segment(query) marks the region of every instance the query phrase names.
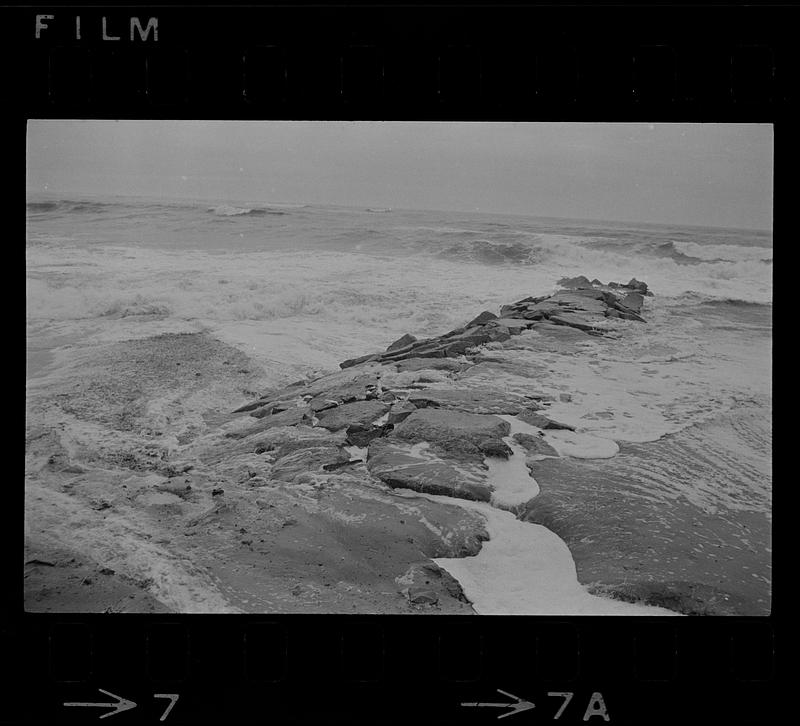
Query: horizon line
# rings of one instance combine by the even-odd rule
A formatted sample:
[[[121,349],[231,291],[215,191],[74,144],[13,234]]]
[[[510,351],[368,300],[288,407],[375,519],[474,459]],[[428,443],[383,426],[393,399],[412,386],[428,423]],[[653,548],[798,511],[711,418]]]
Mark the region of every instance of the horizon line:
[[[773,228],[725,226],[706,224],[694,224],[674,222],[664,222],[645,220],[578,217],[563,217],[552,215],[515,212],[415,207],[391,207],[382,207],[391,211],[406,212],[444,212],[460,214],[509,216],[536,219],[550,219],[566,221],[593,222],[628,224],[639,224],[655,226],[673,226],[690,228],[756,232],[773,234]],[[172,196],[153,196],[139,193],[75,192],[75,196],[118,197],[155,200],[162,199],[200,202],[247,203],[269,205],[283,205],[346,209],[366,211],[380,206],[325,203],[316,202],[262,201],[216,197]],[[34,190],[26,188],[26,200],[30,194],[51,195],[61,195],[69,192],[42,190]]]

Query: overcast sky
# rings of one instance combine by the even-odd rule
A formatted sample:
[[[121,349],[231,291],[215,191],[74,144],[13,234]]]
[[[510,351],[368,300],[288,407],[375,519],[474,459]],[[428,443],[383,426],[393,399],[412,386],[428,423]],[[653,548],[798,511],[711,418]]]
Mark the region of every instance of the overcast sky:
[[[28,122],[27,157],[27,190],[64,194],[113,194],[360,206],[474,211],[560,217],[772,229],[773,130],[771,125],[733,124],[442,123],[412,122],[130,121],[34,120]]]

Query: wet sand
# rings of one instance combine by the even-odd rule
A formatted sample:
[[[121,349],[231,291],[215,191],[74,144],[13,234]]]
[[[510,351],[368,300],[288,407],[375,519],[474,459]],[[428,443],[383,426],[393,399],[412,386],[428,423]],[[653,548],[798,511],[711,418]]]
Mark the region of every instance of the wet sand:
[[[355,472],[325,483],[302,479],[267,482],[256,474],[265,454],[254,454],[254,443],[215,463],[212,451],[232,444],[217,430],[232,402],[253,394],[261,375],[244,354],[201,333],[168,335],[59,351],[59,371],[29,381],[26,456],[25,608],[30,611],[109,612],[275,612],[472,613],[455,580],[431,563],[431,557],[476,553],[485,534],[482,520],[453,506],[403,499]]]

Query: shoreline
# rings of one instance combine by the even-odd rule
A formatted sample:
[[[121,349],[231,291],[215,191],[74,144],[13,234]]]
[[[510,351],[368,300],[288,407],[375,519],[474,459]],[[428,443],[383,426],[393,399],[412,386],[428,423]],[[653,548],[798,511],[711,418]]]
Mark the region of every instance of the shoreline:
[[[372,418],[334,430],[310,424],[288,406],[263,416],[218,416],[221,429],[204,424],[198,410],[215,411],[259,388],[259,375],[248,358],[234,349],[198,332],[141,338],[131,343],[99,343],[90,355],[83,354],[82,369],[70,381],[73,409],[70,414],[78,432],[73,441],[53,441],[29,458],[29,493],[51,489],[88,502],[98,540],[85,543],[84,556],[112,559],[122,571],[129,565],[124,550],[97,554],[110,515],[120,510],[126,518],[144,517],[153,529],[125,530],[130,543],[162,539],[156,558],[181,562],[180,546],[195,537],[188,570],[213,572],[204,596],[196,592],[173,602],[199,608],[212,590],[239,610],[260,606],[285,611],[378,612],[473,612],[453,578],[432,562],[480,553],[486,533],[479,519],[464,512],[460,504],[433,500],[419,506],[401,500],[400,492],[377,482],[374,467],[349,464],[342,452],[350,439],[373,435]],[[554,327],[544,319],[520,336],[507,327],[496,340],[465,347],[455,358],[423,358],[416,369],[401,370],[402,356],[390,363],[397,385],[411,387],[415,410],[461,410],[469,415],[519,415],[503,411],[477,413],[488,399],[452,400],[417,406],[421,392],[479,390],[480,373],[508,375],[510,361],[501,358],[523,340],[550,339],[549,346],[566,350],[593,334],[571,325]],[[302,388],[317,397],[360,387],[366,395],[376,361],[366,361],[327,377],[331,385],[310,380]],[[243,594],[271,551],[280,553],[279,564],[270,564],[277,577],[259,584],[261,596]],[[232,556],[231,573],[204,569],[203,548]],[[479,484],[486,466],[484,457],[462,451],[460,465]],[[404,537],[414,540],[381,559],[382,565],[370,563],[375,542],[393,542]],[[394,394],[391,402],[365,395],[362,402],[378,401],[381,416],[407,402]],[[64,413],[46,405],[37,414],[47,429]],[[313,534],[322,521],[326,532],[314,549],[297,544]],[[651,598],[645,588],[610,591],[618,597]],[[103,379],[110,358],[126,370],[114,380]],[[385,451],[384,461],[397,476],[399,450]],[[183,539],[160,530],[182,525],[196,531]],[[350,569],[322,554],[337,545]],[[31,577],[44,577],[58,567],[33,564]],[[441,448],[437,453],[439,473],[446,472],[451,457]],[[161,391],[156,397],[141,388],[141,374]],[[182,474],[171,470],[177,457],[192,467]],[[540,462],[527,460],[545,493],[548,487],[536,472]],[[198,369],[185,375],[175,371],[191,361]],[[145,594],[162,592],[155,581],[144,586]],[[96,396],[98,378],[107,387],[106,398]],[[372,517],[384,523],[384,533],[368,525]],[[145,420],[150,433],[130,434]],[[86,458],[87,442],[98,442],[102,444]],[[290,586],[299,565],[305,576]],[[160,461],[143,456],[148,450],[159,452]],[[542,411],[550,402],[531,399]],[[38,506],[58,508],[52,498]],[[122,409],[109,418],[103,408]],[[452,359],[459,370],[441,366]],[[122,485],[136,494],[119,495]],[[393,390],[384,377],[383,394]],[[125,360],[133,353],[139,368]],[[361,559],[355,571],[348,559]],[[349,404],[341,399],[336,407],[345,410]],[[98,569],[108,569],[108,562],[98,562]],[[117,396],[130,399],[120,407]],[[358,610],[365,603],[377,610]],[[93,481],[101,471],[106,481]],[[230,376],[231,369],[248,371]],[[271,526],[259,528],[266,517]],[[390,429],[377,437],[393,436]],[[146,575],[147,565],[136,565]]]

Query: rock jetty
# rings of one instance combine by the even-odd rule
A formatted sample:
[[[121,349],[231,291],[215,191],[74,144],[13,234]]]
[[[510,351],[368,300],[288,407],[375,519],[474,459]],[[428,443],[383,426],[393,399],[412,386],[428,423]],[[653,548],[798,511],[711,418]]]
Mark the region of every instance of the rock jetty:
[[[388,363],[414,358],[451,358],[463,355],[467,350],[491,342],[504,342],[512,336],[547,324],[564,325],[601,336],[606,330],[597,324],[608,317],[645,322],[640,315],[644,294],[648,294],[647,285],[634,279],[624,285],[613,282],[606,286],[593,284],[584,277],[560,280],[560,284],[571,289],[549,295],[538,297],[528,297],[501,308],[498,314],[485,310],[464,326],[434,338],[419,340],[408,334],[390,344],[384,352],[369,354],[341,362],[342,369],[369,362]]]
[[[484,310],[464,326],[436,337],[419,340],[409,333],[389,344],[386,350],[341,362],[342,372],[272,390],[234,410],[257,420],[229,432],[226,436],[247,441],[276,427],[303,427],[343,434],[341,445],[368,449],[362,457],[371,475],[389,486],[488,502],[493,494],[487,483],[486,457],[507,458],[512,452],[503,439],[510,434],[509,424],[496,416],[509,414],[539,429],[572,429],[538,412],[544,407],[540,395],[511,393],[499,386],[475,385],[468,374],[471,367],[492,368],[492,361],[480,356],[488,343],[513,348],[512,338],[528,331],[539,332],[565,327],[586,335],[602,336],[610,332],[608,318],[645,322],[640,314],[647,285],[632,279],[627,285],[593,283],[584,277],[560,280],[566,290],[539,297],[529,297],[501,307],[497,314]],[[325,449],[330,460],[308,459],[328,472],[345,464],[341,448],[330,444]]]
[[[202,332],[169,334],[92,346],[28,399],[26,446],[26,610],[320,613],[473,613],[474,609],[445,563],[481,554],[487,538],[506,535],[493,528],[499,520],[526,528],[541,524],[570,549],[579,582],[595,593],[691,613],[761,615],[768,613],[763,584],[747,574],[760,570],[754,548],[722,548],[720,542],[744,542],[739,523],[703,511],[689,501],[656,501],[619,467],[632,447],[587,435],[576,418],[558,420],[575,393],[552,383],[562,364],[574,367],[587,347],[600,350],[647,323],[649,288],[641,281],[603,283],[583,277],[561,279],[558,293],[523,298],[494,310],[464,311],[464,326],[435,337],[417,338],[411,331],[382,350],[342,362],[338,371],[258,393],[263,377],[245,354]],[[643,444],[634,461],[646,462],[649,444]],[[587,446],[602,459],[578,458]],[[515,578],[514,561],[503,575]],[[228,401],[242,400],[233,412]]]
[[[547,436],[552,432],[574,435],[574,428],[546,415],[553,397],[537,389],[536,349],[546,349],[548,339],[567,340],[623,334],[628,321],[644,325],[645,299],[653,295],[645,283],[632,278],[628,283],[602,282],[582,277],[560,279],[561,290],[552,294],[526,297],[494,311],[482,310],[463,326],[435,337],[418,339],[410,333],[388,344],[386,349],[340,362],[341,371],[268,392],[236,409],[250,418],[226,434],[253,448],[265,433],[275,440],[271,476],[290,465],[305,473],[364,477],[385,487],[482,502],[495,502],[489,463],[521,453],[531,474],[553,483],[539,495],[510,509],[521,519],[551,527],[571,547],[581,582],[610,597],[662,605],[681,612],[745,612],[744,598],[719,588],[719,583],[681,581],[675,570],[676,557],[672,556],[668,574],[653,555],[662,543],[631,521],[625,524],[636,536],[618,537],[625,505],[613,494],[594,483],[589,513],[574,499],[578,489],[569,460]],[[303,455],[279,433],[294,430],[308,432]],[[529,382],[524,388],[505,385],[509,375]],[[527,431],[512,431],[509,421],[521,422]],[[632,583],[630,562],[637,561],[637,578]],[[522,351],[528,356],[523,361],[509,354]],[[562,392],[560,401],[570,401],[570,395]],[[626,543],[635,542],[633,551],[626,551]],[[697,566],[686,576],[697,577]],[[569,474],[559,481],[558,470]],[[312,433],[325,439],[313,442]],[[706,601],[697,593],[710,594]]]

